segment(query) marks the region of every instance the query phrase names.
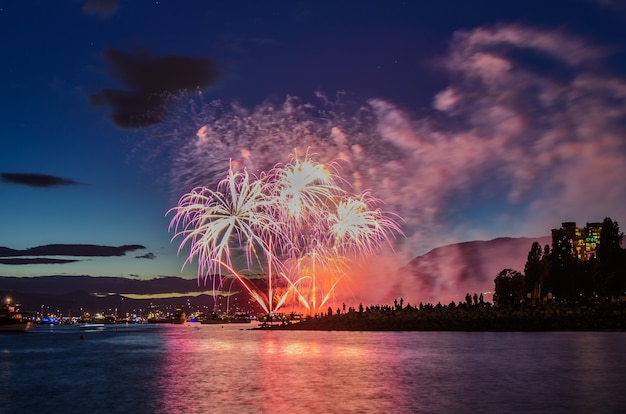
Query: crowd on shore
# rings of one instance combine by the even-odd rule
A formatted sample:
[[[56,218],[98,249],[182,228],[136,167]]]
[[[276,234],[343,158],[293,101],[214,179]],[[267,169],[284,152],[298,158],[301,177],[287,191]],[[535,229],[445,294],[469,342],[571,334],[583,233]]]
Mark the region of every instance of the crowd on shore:
[[[493,306],[491,303],[473,300],[456,304],[443,305],[421,304],[417,307],[409,305],[405,306],[396,301],[393,306],[385,305],[375,305],[364,308],[330,311],[326,314],[309,317],[297,323],[284,322],[270,327],[268,329],[302,330],[371,331],[575,331],[626,330],[626,301],[620,300],[596,301],[583,301],[575,303],[567,303],[561,302],[523,303],[507,306]]]

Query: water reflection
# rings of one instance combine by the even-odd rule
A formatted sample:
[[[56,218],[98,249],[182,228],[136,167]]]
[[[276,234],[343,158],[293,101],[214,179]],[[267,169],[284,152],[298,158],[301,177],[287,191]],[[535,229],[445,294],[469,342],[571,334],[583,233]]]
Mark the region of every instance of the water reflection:
[[[616,371],[606,368],[615,365],[619,366],[620,361],[624,361],[624,348],[618,342],[610,341],[604,336],[591,333],[579,333],[572,336],[572,353],[576,366],[580,368],[577,374],[578,380],[576,387],[578,399],[581,405],[596,411],[613,398],[612,391],[616,383],[624,382],[623,376]]]
[[[408,355],[388,337],[334,332],[277,332],[241,330],[235,327],[204,326],[197,330],[182,326],[171,326],[168,332],[162,370],[157,386],[164,412],[390,412],[406,405],[406,389],[413,387],[413,383],[402,384],[402,372]],[[413,373],[407,373],[404,378],[411,378]]]
[[[592,411],[624,403],[624,397],[616,385],[622,381],[626,358],[618,349],[626,345],[626,334],[580,333],[534,333],[368,332],[298,332],[241,330],[237,327],[202,326],[202,330],[184,326],[171,326],[167,331],[165,352],[158,382],[162,412],[204,413],[209,412],[334,413],[339,412],[356,413],[469,412],[492,412],[496,406],[509,412],[530,412],[537,411],[568,412],[582,408]]]
[[[242,330],[239,326],[176,325],[111,327],[101,332],[85,334],[74,327],[62,327],[20,335],[0,336],[0,378],[4,386],[0,398],[0,412],[121,414],[202,413],[335,413],[498,412],[517,413],[622,412],[626,402],[623,384],[626,379],[626,332],[481,333],[477,332],[299,332]]]

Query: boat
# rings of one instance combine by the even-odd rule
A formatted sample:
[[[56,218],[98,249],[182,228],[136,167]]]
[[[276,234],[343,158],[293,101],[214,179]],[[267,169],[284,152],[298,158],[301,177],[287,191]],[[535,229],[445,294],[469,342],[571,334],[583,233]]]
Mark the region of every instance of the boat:
[[[28,319],[22,312],[18,311],[15,307],[10,305],[0,307],[0,332],[11,331],[21,331],[25,332],[31,330],[35,326],[35,322]]]
[[[201,315],[197,317],[197,320],[202,324],[221,324],[225,323],[224,319],[219,315],[217,313],[213,312],[212,314],[208,315]]]
[[[103,323],[84,323],[86,324],[80,325],[80,329],[89,330],[101,330],[105,329],[105,324]]]
[[[170,322],[174,324],[183,324],[187,321],[187,317],[185,313],[180,310],[176,310],[178,311],[171,317]]]
[[[202,324],[223,324],[227,322],[222,319],[204,319],[200,320],[201,325]]]
[[[228,323],[251,323],[251,319],[249,315],[244,313],[237,313],[233,315],[228,319]]]

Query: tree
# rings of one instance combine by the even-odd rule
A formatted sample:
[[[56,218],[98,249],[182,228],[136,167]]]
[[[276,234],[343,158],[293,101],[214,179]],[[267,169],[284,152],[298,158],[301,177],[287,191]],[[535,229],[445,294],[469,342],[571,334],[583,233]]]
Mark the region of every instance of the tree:
[[[540,276],[540,280],[541,288],[539,293],[541,298],[543,298],[547,294],[546,283],[549,277],[550,270],[551,264],[551,250],[549,245],[545,245],[544,248],[541,262],[542,266],[542,272]]]
[[[494,304],[501,306],[513,305],[519,303],[523,296],[524,276],[518,271],[511,269],[503,269],[497,276],[495,279],[495,283]]]
[[[563,229],[553,230],[552,239],[552,247],[549,260],[549,267],[545,281],[545,292],[551,291],[556,298],[572,298],[579,295],[582,290],[581,278],[579,272],[578,259],[573,255],[572,242]]]
[[[540,288],[544,271],[543,252],[539,242],[534,241],[528,254],[528,256],[524,271],[524,294],[527,295],[530,293],[534,299],[536,293],[539,297],[541,294]]]
[[[594,281],[600,293],[607,296],[618,296],[623,293],[626,288],[626,271],[624,268],[624,253],[621,247],[624,233],[620,233],[618,223],[607,217],[603,221],[600,233],[600,239],[596,251],[597,257],[594,275]]]

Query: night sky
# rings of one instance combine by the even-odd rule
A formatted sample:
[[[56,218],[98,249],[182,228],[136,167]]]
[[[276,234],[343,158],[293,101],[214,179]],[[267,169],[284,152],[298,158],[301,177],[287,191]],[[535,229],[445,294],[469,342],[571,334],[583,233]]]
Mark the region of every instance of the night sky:
[[[590,222],[610,217],[624,226],[626,218],[626,4],[620,0],[504,1],[500,0],[380,1],[203,1],[44,0],[38,1],[0,1],[0,49],[2,53],[0,183],[0,276],[99,275],[150,278],[166,275],[196,277],[196,265],[180,270],[185,258],[176,254],[178,243],[170,243],[168,211],[182,194],[199,185],[213,186],[224,174],[230,160],[257,173],[288,159],[292,152],[316,154],[317,161],[345,160],[344,177],[356,192],[367,190],[385,202],[385,210],[401,215],[406,238],[399,238],[393,261],[401,265],[439,245],[506,236],[544,236],[564,221]]]

